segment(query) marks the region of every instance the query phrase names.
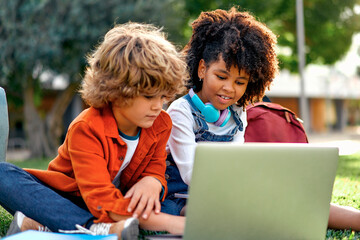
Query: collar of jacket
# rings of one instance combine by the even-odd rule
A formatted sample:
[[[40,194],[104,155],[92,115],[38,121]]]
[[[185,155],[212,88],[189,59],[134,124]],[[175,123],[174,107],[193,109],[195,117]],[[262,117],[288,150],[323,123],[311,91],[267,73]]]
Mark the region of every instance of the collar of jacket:
[[[102,109],[102,113],[104,121],[104,132],[106,136],[120,140],[121,143],[124,143],[119,136],[117,124],[110,105]],[[168,122],[165,116],[166,114],[163,110],[154,122],[153,126],[145,129],[143,128],[141,131],[140,138],[145,137],[149,139],[150,140],[155,140],[158,133],[163,131],[169,128],[169,126]],[[170,123],[171,125],[171,120]]]

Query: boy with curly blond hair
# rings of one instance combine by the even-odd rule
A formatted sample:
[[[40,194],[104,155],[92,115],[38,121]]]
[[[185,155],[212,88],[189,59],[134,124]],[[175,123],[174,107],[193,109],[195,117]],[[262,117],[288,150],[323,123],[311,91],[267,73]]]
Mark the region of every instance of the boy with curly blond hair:
[[[172,123],[168,114],[162,110],[163,104],[182,91],[187,76],[186,65],[182,57],[159,29],[151,25],[131,23],[116,26],[109,31],[93,53],[88,56],[88,64],[80,91],[82,98],[90,107],[85,110],[70,124],[64,143],[59,147],[57,156],[50,162],[47,170],[22,169],[8,163],[0,163],[0,175],[2,182],[0,189],[0,204],[11,213],[15,215],[7,235],[31,229],[58,232],[81,232],[97,235],[117,234],[122,239],[137,239],[139,227],[151,230],[162,230],[174,233],[183,233],[184,218],[160,213],[160,202],[167,195],[167,185],[164,177],[166,153],[165,147],[171,131]]]

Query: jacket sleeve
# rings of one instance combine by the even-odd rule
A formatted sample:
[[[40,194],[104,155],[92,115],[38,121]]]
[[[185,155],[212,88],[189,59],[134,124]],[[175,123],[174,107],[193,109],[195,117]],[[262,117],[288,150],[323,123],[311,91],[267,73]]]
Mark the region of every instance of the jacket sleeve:
[[[68,134],[68,151],[70,156],[75,178],[81,194],[87,206],[92,214],[98,219],[97,222],[112,222],[113,220],[109,218],[108,213],[110,211],[122,215],[132,215],[126,210],[131,199],[125,199],[119,189],[118,189],[112,184],[110,174],[107,167],[108,163],[106,159],[106,154],[108,154],[108,144],[106,137],[98,133],[94,130],[85,122],[78,122],[69,129]]]
[[[164,200],[167,194],[167,183],[165,179],[166,163],[166,156],[167,158],[166,149],[166,144],[171,132],[171,121],[169,117],[170,125],[169,123],[170,127],[160,133],[159,132],[158,138],[159,140],[156,145],[154,149],[152,157],[147,166],[141,175],[141,178],[146,176],[150,176],[154,177],[158,180],[159,180],[162,185],[162,189],[163,189],[160,195],[162,201]]]

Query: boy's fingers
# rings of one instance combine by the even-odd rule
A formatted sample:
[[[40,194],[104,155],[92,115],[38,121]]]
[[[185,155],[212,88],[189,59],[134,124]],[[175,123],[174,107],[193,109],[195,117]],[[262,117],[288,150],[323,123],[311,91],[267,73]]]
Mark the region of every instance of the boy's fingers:
[[[135,210],[136,204],[137,206],[141,195],[137,194],[133,194],[133,195],[129,204],[128,209],[127,211],[130,212],[134,211],[133,210],[134,208]]]
[[[151,197],[148,201],[145,209],[142,216],[145,219],[149,218],[148,217],[151,213],[151,212],[154,208],[154,201]]]
[[[154,202],[154,210],[156,214],[160,213],[161,208],[161,204],[158,198],[156,198]]]
[[[155,212],[156,214],[160,213],[161,209],[161,204],[158,198],[157,200],[156,198],[155,203]]]
[[[141,198],[139,202],[138,200],[138,203],[133,215],[133,217],[137,217],[141,215],[142,214],[147,202],[147,199],[145,198]]]
[[[127,192],[124,197],[125,198],[129,198],[133,195],[134,189],[135,188],[132,188],[128,191]]]

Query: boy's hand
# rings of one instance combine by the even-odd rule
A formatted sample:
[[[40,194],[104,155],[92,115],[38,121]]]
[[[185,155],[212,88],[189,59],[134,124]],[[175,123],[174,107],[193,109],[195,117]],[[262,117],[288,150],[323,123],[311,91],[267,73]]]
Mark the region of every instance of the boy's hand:
[[[133,212],[133,217],[137,217],[141,215],[145,219],[147,219],[153,209],[155,210],[155,213],[160,213],[161,206],[160,204],[159,195],[162,189],[161,183],[155,178],[150,176],[146,176],[134,185],[130,189],[125,195],[124,198],[132,198],[128,207],[128,212]]]

